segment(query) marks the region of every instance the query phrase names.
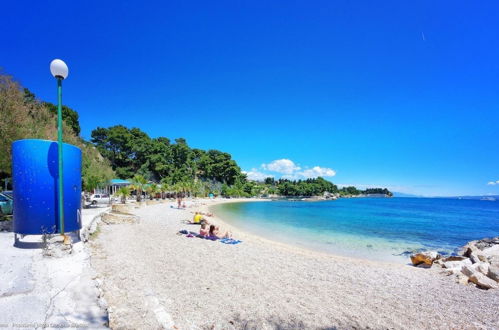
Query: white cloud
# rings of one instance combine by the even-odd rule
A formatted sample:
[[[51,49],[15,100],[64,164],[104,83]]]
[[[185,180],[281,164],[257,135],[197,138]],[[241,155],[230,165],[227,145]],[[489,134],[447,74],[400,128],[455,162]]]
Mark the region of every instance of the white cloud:
[[[262,168],[266,170],[275,172],[283,174],[290,175],[299,170],[302,169],[298,166],[292,161],[288,159],[278,159],[280,160],[275,160],[270,163],[266,164],[262,164]]]
[[[315,167],[301,171],[297,171],[291,174],[287,174],[282,176],[283,179],[294,180],[300,180],[312,178],[323,177],[331,177],[336,175],[336,173],[333,169],[316,166]]]
[[[268,177],[278,177],[290,180],[300,180],[321,177],[331,177],[336,175],[336,172],[330,168],[315,166],[311,168],[306,167],[303,169],[290,159],[278,159],[266,164],[262,164],[261,167],[264,171],[261,171],[254,168],[250,171],[244,172],[250,180],[261,181]],[[279,173],[276,175],[265,173],[265,171]]]
[[[495,181],[491,181],[486,184],[488,185],[499,185],[499,180]]]
[[[304,170],[304,171],[297,173],[305,178],[328,177],[331,177],[336,175],[336,173],[333,169],[316,166],[312,167],[314,168]]]
[[[270,177],[274,177],[273,175],[261,172],[254,168],[249,171],[241,171],[245,174],[246,174],[248,179],[250,180],[257,181],[263,181],[265,178]]]

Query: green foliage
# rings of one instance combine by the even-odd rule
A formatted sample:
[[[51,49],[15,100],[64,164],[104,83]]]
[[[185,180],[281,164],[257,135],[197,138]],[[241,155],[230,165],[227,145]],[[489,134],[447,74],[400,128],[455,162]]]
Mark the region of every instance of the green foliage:
[[[165,193],[172,192],[182,196],[200,196],[205,197],[209,194],[238,197],[246,197],[279,194],[283,196],[318,196],[326,192],[344,195],[378,194],[393,195],[385,188],[372,188],[362,191],[352,187],[345,187],[339,190],[334,184],[322,178],[293,181],[282,179],[266,178],[263,183],[248,180],[230,154],[215,150],[191,149],[184,138],[178,138],[172,143],[165,137],[151,138],[138,128],[130,128],[120,125],[105,128],[97,127],[91,134],[91,144],[79,138],[80,129],[78,113],[67,106],[63,106],[63,119],[64,141],[82,148],[82,181],[84,190],[91,191],[106,184],[114,176],[124,179],[132,177],[132,189],[137,190],[137,201],[140,201],[145,188],[151,199],[160,191],[163,198]],[[56,118],[57,108],[54,104],[38,101],[33,93],[22,87],[9,76],[0,74],[0,142],[0,179],[7,178],[11,175],[11,143],[16,140],[28,138],[57,140]],[[126,195],[126,191],[119,189],[120,197]],[[153,183],[148,185],[149,181],[162,182],[160,186]]]
[[[393,196],[393,193],[388,190],[389,189],[383,188],[368,188],[362,193],[367,194],[381,194],[389,196],[389,197]]]
[[[27,89],[22,87],[9,76],[0,74],[0,139],[1,143],[0,148],[0,178],[11,177],[11,142],[21,139],[38,139],[57,140],[57,125],[56,116],[47,108],[47,104],[37,100],[34,94]],[[63,123],[64,141],[80,148],[82,152],[82,183],[85,190],[92,190],[112,178],[114,174],[109,163],[98,151],[95,147],[78,137],[79,129],[78,114],[70,116]]]
[[[184,138],[179,138],[172,144],[169,139],[162,137],[152,139],[138,128],[128,128],[121,125],[105,128],[99,127],[92,131],[92,142],[105,157],[109,159],[118,177],[127,178],[139,173],[151,181],[166,182],[170,185],[181,184],[176,188],[180,192],[189,194],[195,191],[197,195],[202,190],[204,194],[206,187],[194,189],[192,185],[200,180],[204,182],[219,182],[233,185],[238,177],[241,176],[241,170],[230,154],[215,150],[204,151],[199,149],[191,149]]]
[[[287,196],[317,196],[321,195],[326,192],[333,193],[339,192],[337,186],[321,177],[318,178],[302,180],[294,181],[283,179],[276,181],[277,192],[278,191],[280,195]]]
[[[357,195],[361,194],[361,190],[360,192],[356,187],[352,186],[347,186],[349,187],[344,187],[340,189],[340,195],[344,196],[347,195]]]
[[[116,191],[116,195],[119,197],[121,197],[121,201],[124,205],[126,202],[126,198],[130,196],[130,188],[128,187],[122,187]]]
[[[146,183],[147,185],[147,180],[141,175],[140,174],[136,174],[133,178],[129,180],[131,183],[131,189],[132,189],[136,190],[136,198],[137,202],[140,202],[142,197],[142,193],[144,190]]]
[[[76,136],[79,136],[81,130],[79,122],[79,116],[77,112],[70,108],[64,105],[62,107],[62,116],[63,120],[73,131]],[[49,102],[45,102],[41,103],[52,113],[56,116],[58,111],[57,106]]]

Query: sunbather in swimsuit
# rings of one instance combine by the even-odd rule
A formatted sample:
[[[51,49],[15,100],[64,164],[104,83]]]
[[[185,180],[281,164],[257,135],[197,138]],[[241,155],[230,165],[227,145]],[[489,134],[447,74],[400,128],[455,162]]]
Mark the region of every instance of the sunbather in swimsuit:
[[[202,223],[200,229],[200,233],[199,231],[200,236],[207,236],[209,235],[209,231],[206,224],[204,223]]]

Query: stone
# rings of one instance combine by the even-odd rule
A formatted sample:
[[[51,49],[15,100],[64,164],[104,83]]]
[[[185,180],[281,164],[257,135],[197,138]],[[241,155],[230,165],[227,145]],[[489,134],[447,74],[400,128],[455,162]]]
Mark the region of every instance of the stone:
[[[61,235],[56,235],[48,239],[47,243],[51,244],[60,243],[62,244],[64,240],[64,237]]]
[[[462,274],[459,268],[454,268],[450,269],[445,269],[439,273],[448,276]],[[418,267],[420,266],[415,266]]]
[[[415,265],[415,267],[422,268],[431,268],[432,265],[431,264],[427,264],[423,262],[424,263],[421,263],[417,265]]]
[[[481,262],[481,259],[483,259],[483,255],[480,254],[476,252],[472,252],[472,254],[471,252],[469,258],[472,262],[473,263],[477,263]]]
[[[474,268],[479,272],[485,275],[487,275],[489,268],[489,264],[484,262],[481,262],[474,264],[473,267]]]
[[[443,268],[451,269],[455,268],[459,268],[460,269],[465,265],[470,265],[471,267],[472,263],[471,260],[468,258],[464,258],[463,260],[459,261],[449,261],[443,262]]]
[[[499,256],[490,256],[488,257],[487,258],[487,262],[492,265],[498,266],[499,268]]]
[[[462,285],[467,285],[469,281],[469,279],[466,275],[462,274],[458,274],[456,277],[456,282]]]
[[[499,240],[499,237],[495,237],[497,238],[485,238],[481,240],[476,241],[475,245],[478,249],[483,250],[491,247],[497,244],[496,242]]]
[[[441,257],[437,252],[433,251],[424,251],[426,252],[422,252],[414,254],[410,256],[412,264],[416,266],[423,264],[427,265],[425,266],[420,266],[427,268],[431,267],[431,266],[435,260],[440,259]]]
[[[467,276],[470,277],[478,271],[473,267],[470,265],[464,265],[461,270],[462,273]]]
[[[499,288],[499,284],[495,281],[491,279],[483,274],[478,272],[475,273],[469,277],[469,281],[476,284],[479,288],[484,289],[497,289]]]
[[[491,265],[488,270],[487,276],[492,279],[496,281],[497,282],[499,282],[499,266]]]
[[[477,256],[480,261],[483,262],[487,262],[487,258],[486,256],[482,254],[478,254]]]
[[[462,256],[467,257],[469,258],[472,253],[478,253],[479,250],[478,249],[475,245],[476,241],[472,241],[468,243],[462,248]]]
[[[448,256],[450,257],[446,257],[442,259],[443,262],[454,261],[461,261],[466,260],[469,258],[462,256]]]
[[[499,257],[499,244],[488,248],[484,249],[481,253],[487,258],[496,256]]]

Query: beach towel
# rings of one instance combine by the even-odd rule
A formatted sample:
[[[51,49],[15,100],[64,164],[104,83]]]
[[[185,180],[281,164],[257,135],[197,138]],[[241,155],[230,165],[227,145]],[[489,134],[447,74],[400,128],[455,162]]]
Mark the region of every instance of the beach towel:
[[[237,244],[242,243],[242,241],[233,239],[231,238],[223,238],[225,239],[221,239],[220,242],[226,244]]]

